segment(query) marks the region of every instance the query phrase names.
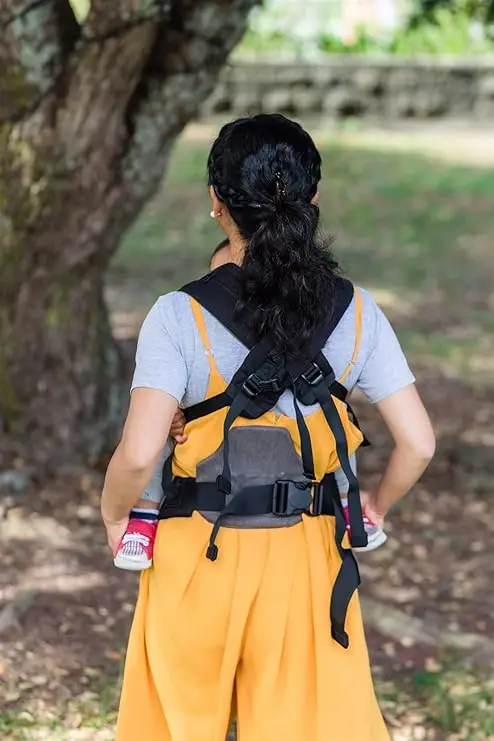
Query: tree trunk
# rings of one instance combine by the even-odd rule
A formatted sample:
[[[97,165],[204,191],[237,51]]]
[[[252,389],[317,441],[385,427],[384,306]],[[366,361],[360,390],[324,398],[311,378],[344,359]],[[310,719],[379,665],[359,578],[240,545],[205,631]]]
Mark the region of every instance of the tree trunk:
[[[153,0],[94,0],[83,23],[77,23],[68,0],[46,0],[42,3],[4,0],[0,7],[0,410],[4,431],[28,436],[32,451],[65,459],[74,455],[98,459],[114,442],[126,397],[120,354],[111,334],[103,293],[105,271],[121,237],[160,184],[172,143],[211,91],[229,52],[244,32],[247,13],[256,0]]]
[[[33,274],[23,280],[21,291],[3,304],[3,309],[11,319],[0,326],[0,394],[6,431],[28,433],[32,458],[49,459],[56,464],[74,453],[92,461],[98,460],[118,434],[125,397],[125,388],[122,361],[118,347],[112,337],[103,296],[104,264],[89,261],[60,275],[55,280]]]

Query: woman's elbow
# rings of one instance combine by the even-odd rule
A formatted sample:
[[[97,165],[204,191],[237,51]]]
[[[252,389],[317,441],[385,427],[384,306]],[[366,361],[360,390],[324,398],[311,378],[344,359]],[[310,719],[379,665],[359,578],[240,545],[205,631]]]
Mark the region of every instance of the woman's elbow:
[[[137,475],[146,473],[155,465],[160,451],[151,446],[141,443],[129,445],[124,438],[121,442],[115,454],[119,458],[123,468],[131,474]]]
[[[414,437],[406,442],[405,444],[408,450],[413,456],[416,459],[421,461],[426,465],[431,461],[435,454],[436,450],[436,439],[434,431],[432,429],[425,434]]]
[[[432,460],[435,454],[436,450],[436,438],[433,432],[429,439],[421,442],[419,448],[419,452],[423,459],[428,463]]]

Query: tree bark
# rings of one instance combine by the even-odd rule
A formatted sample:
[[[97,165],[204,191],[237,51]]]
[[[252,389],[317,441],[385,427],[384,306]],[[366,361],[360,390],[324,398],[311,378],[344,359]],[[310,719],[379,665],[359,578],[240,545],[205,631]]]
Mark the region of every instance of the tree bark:
[[[122,235],[160,185],[172,144],[212,89],[228,54],[245,30],[246,16],[257,0],[93,0],[87,18],[79,25],[67,0],[0,0],[0,409],[4,430],[28,436],[34,450],[64,458],[76,455],[96,459],[113,444],[119,427],[125,397],[120,354],[112,337],[103,295],[105,271]]]

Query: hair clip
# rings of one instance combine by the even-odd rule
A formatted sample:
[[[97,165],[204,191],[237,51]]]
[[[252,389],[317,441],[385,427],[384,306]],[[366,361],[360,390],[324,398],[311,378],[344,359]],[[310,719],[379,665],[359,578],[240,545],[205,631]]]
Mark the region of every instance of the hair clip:
[[[282,174],[279,170],[275,174],[276,192],[276,196],[277,200],[280,200],[286,196],[286,190],[283,181]]]

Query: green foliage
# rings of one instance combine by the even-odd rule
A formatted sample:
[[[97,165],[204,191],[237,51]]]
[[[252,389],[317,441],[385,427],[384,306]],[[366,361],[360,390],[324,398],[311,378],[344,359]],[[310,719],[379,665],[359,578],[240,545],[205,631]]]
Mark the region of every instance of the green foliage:
[[[466,54],[485,53],[494,51],[494,43],[487,33],[479,26],[472,26],[472,19],[470,14],[466,11],[439,8],[422,22],[398,30],[389,44],[387,50],[393,54],[411,56],[419,54],[437,55],[442,54]]]
[[[432,17],[438,10],[445,9],[454,14],[458,13],[465,14],[471,19],[487,24],[494,22],[494,0],[415,0],[414,5],[415,7],[410,19],[410,26],[415,26]]]
[[[281,19],[269,16],[268,10],[257,10],[250,27],[237,52],[240,57],[242,53],[287,52],[301,55],[310,54],[394,54],[403,56],[426,55],[467,55],[485,53],[494,53],[494,30],[490,23],[494,25],[494,0],[420,0],[410,18],[390,36],[377,36],[364,26],[359,26],[352,40],[344,40],[336,33],[329,17],[318,26],[322,31],[314,31],[314,35],[310,38],[297,35],[296,30]]]
[[[296,53],[300,50],[300,44],[299,40],[282,31],[266,31],[262,33],[257,33],[252,29],[248,29],[239,47],[240,55],[242,51],[248,53],[267,53],[277,51],[289,50]]]
[[[344,41],[336,35],[325,33],[318,36],[317,41],[317,45],[320,50],[327,53],[332,53],[343,54],[347,53],[360,54],[382,52],[383,46],[367,29],[363,24],[357,27],[355,39],[349,42]]]

